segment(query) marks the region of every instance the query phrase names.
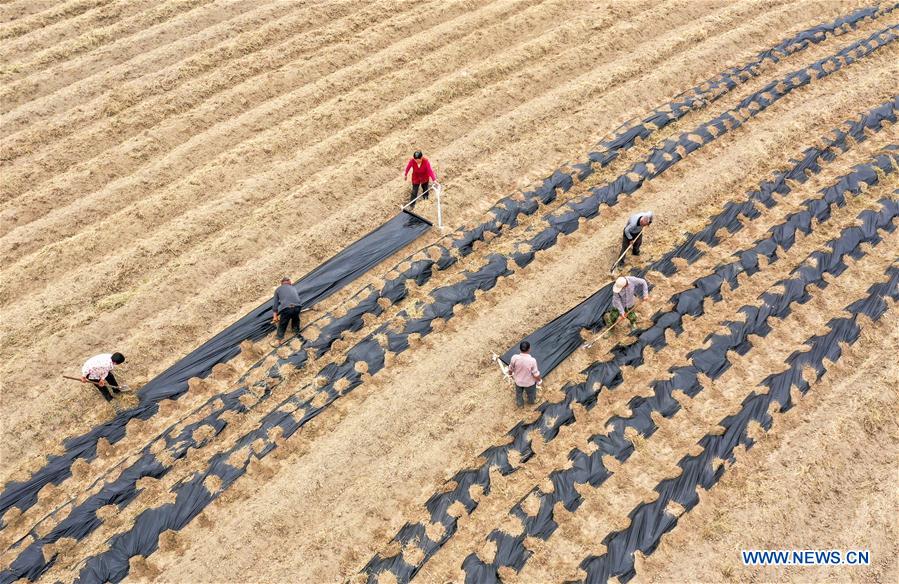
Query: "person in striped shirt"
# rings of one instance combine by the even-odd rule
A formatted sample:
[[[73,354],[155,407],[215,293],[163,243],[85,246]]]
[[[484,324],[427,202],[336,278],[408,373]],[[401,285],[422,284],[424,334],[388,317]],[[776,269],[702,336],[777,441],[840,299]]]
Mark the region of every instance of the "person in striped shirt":
[[[112,401],[113,397],[109,390],[112,389],[113,393],[117,394],[121,393],[118,382],[112,373],[115,366],[125,362],[125,358],[122,353],[117,352],[110,354],[100,354],[92,357],[83,364],[81,381],[84,383],[92,383],[98,390],[107,402]]]

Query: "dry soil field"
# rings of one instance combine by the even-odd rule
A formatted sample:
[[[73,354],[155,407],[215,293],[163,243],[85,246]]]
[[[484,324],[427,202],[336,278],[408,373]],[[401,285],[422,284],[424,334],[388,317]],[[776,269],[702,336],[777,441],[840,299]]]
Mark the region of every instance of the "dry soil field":
[[[571,0],[306,0],[4,0],[0,6],[0,383],[2,387],[0,581],[310,582],[827,581],[896,582],[899,578],[897,385],[899,377],[899,3],[805,0],[575,2]],[[63,379],[96,352],[124,352],[119,378],[138,388],[270,297],[281,275],[303,276],[397,213],[409,192],[401,171],[415,149],[424,150],[444,187],[444,232],[436,226],[304,313],[304,337],[273,347],[272,336],[241,344],[241,353],[170,400],[132,391],[109,405],[91,387]],[[633,333],[620,326],[587,349],[571,346],[547,375],[534,406],[516,407],[511,389],[491,359],[578,305],[604,296],[627,216],[650,208],[656,213],[640,256],[629,256],[622,272],[645,276],[653,287]],[[869,550],[870,563],[860,566],[745,566],[743,549]],[[601,308],[559,327],[571,338],[596,339]],[[434,221],[433,199],[415,210]]]

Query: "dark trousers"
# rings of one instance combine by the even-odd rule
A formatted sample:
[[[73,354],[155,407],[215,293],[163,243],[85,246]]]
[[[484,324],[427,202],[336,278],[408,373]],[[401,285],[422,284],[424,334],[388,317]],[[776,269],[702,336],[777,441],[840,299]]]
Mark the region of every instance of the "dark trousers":
[[[111,389],[113,393],[117,394],[121,393],[117,387],[119,385],[112,373],[110,372],[105,378],[104,380],[108,386],[99,386],[98,381],[88,378],[88,381],[92,382],[107,402],[112,401],[113,397],[110,393]],[[108,387],[110,386],[116,386],[116,387]]]
[[[295,335],[300,335],[300,312],[301,308],[297,305],[292,307],[285,308],[278,312],[279,318],[277,328],[277,338],[282,341],[289,323],[292,323],[292,329]]]
[[[426,201],[429,197],[429,181],[421,184],[413,184],[410,199],[410,201],[414,201],[418,195],[419,189],[420,187],[423,193],[424,193],[422,198]],[[416,202],[412,202],[411,206],[413,209],[417,201]]]
[[[642,232],[638,234],[631,248],[631,253],[634,255],[639,255],[642,242]],[[626,234],[623,232],[621,249],[619,255],[623,254],[631,243],[632,240],[628,238]]]
[[[536,385],[534,385],[527,387],[516,386],[516,403],[519,407],[524,405],[524,396],[526,393],[527,397],[528,404],[534,404],[536,396]]]

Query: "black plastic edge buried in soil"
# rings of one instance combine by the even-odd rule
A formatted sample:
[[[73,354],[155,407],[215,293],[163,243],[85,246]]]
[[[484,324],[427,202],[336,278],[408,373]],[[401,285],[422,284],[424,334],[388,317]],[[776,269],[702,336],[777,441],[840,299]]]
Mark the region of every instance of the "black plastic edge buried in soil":
[[[803,50],[812,44],[820,43],[832,34],[838,35],[855,28],[862,22],[888,14],[899,7],[899,2],[885,6],[874,6],[863,8],[830,23],[811,27],[759,54],[754,61],[731,69],[675,97],[671,103],[655,110],[640,123],[621,126],[612,138],[599,142],[597,151],[591,152],[589,163],[578,165],[581,180],[593,172],[594,164],[605,166],[612,162],[621,150],[631,147],[637,139],[645,139],[652,133],[679,119],[690,111],[715,101],[740,84],[760,74],[761,64],[776,63],[782,58]],[[124,431],[111,431],[104,425],[101,429],[66,441],[66,453],[58,457],[50,457],[46,466],[35,473],[27,482],[9,482],[0,496],[0,516],[13,505],[24,511],[36,502],[38,491],[48,483],[59,484],[70,475],[71,463],[77,458],[93,459],[96,453],[96,444],[100,437],[114,443],[123,437]],[[504,226],[515,226],[518,213],[533,214],[539,207],[537,202],[548,203],[555,199],[557,188],[566,191],[572,186],[574,172],[566,173],[559,170],[545,180],[541,188],[523,193],[523,202],[511,196],[500,200],[489,213],[495,217],[470,230],[459,230],[453,245],[462,254],[470,253],[474,242],[483,238],[487,232],[499,233]],[[372,305],[378,300],[369,286],[355,295],[354,299],[364,298],[366,293],[372,302],[365,302],[367,310],[357,309],[324,330],[321,339],[327,347],[345,331],[359,330],[362,312],[379,313]],[[153,403],[148,408],[142,404],[138,411],[130,410],[124,413],[122,427],[133,417],[148,419],[159,410]],[[455,260],[441,249],[437,267],[442,270]],[[429,264],[426,269],[420,269],[414,279],[421,284],[430,277],[431,269]],[[405,292],[396,290],[381,295],[386,298]],[[164,376],[181,366],[180,362],[159,376]],[[180,393],[166,391],[162,394],[176,398]],[[321,355],[325,347],[318,346]],[[192,354],[184,359],[190,362]]]
[[[635,450],[627,435],[628,429],[647,439],[659,429],[652,417],[653,412],[670,419],[682,408],[672,393],[679,390],[692,399],[703,390],[701,374],[715,381],[731,367],[726,355],[731,351],[745,357],[753,347],[750,336],[766,337],[771,330],[769,318],[785,319],[791,313],[793,303],[805,304],[810,299],[809,288],[826,288],[825,274],[839,276],[847,267],[843,260],[849,255],[857,260],[867,254],[859,246],[865,242],[876,247],[882,240],[878,230],[895,231],[894,219],[899,215],[899,201],[883,199],[880,210],[865,210],[858,217],[863,226],[848,227],[824,246],[832,251],[813,251],[791,273],[790,277],[776,282],[772,287],[784,286],[784,293],[764,292],[756,305],[744,305],[737,312],[745,315],[745,320],[727,320],[720,322],[719,330],[727,328],[728,332],[711,334],[705,339],[707,346],[688,353],[689,365],[669,368],[667,377],[649,382],[654,394],[651,398],[635,397],[628,403],[629,417],[613,416],[602,427],[604,432],[591,436],[589,442],[597,447],[590,453],[575,448],[569,455],[570,468],[551,472],[549,477],[554,489],[548,493],[536,486],[508,512],[519,519],[523,528],[519,534],[494,529],[486,538],[496,544],[497,552],[493,561],[486,563],[476,554],[470,554],[463,563],[467,583],[499,582],[499,568],[508,567],[520,571],[531,554],[524,542],[528,536],[548,540],[558,526],[554,519],[556,505],[561,504],[570,512],[575,512],[583,500],[575,485],[601,486],[612,474],[602,462],[603,455],[613,456],[620,462],[626,461]],[[756,266],[759,255],[777,259],[776,251],[767,239],[740,255],[738,272],[728,266],[716,270],[717,282],[701,288],[705,297],[719,297],[723,282],[736,282],[732,274],[751,271]],[[789,221],[775,230],[773,236],[787,242],[792,241],[797,231],[810,232],[815,222],[824,223],[831,215],[831,203],[817,198],[807,211],[791,214]],[[523,499],[533,495],[539,502],[539,510],[531,517],[524,508]],[[672,311],[661,316],[680,319],[694,311],[676,304],[687,312]],[[696,282],[710,282],[709,277]]]
[[[886,272],[887,280],[870,286],[867,297],[849,304],[844,310],[850,315],[831,319],[827,333],[810,337],[805,344],[806,349],[794,351],[786,360],[787,369],[766,378],[760,385],[762,393],[752,391],[742,403],[742,407],[736,414],[723,418],[719,425],[725,432],[711,432],[697,442],[703,449],[701,454],[683,457],[677,465],[683,470],[678,477],[660,482],[654,490],[659,494],[657,501],[637,506],[628,516],[631,522],[628,528],[608,535],[602,542],[608,551],[604,555],[586,557],[580,565],[587,575],[583,582],[593,584],[606,582],[613,576],[625,583],[635,576],[634,553],[639,550],[647,556],[656,549],[662,536],[677,526],[678,518],[666,512],[668,505],[673,501],[689,513],[699,502],[698,488],[709,491],[720,479],[728,467],[716,464],[717,459],[733,465],[736,461],[734,451],[740,444],[750,450],[756,441],[749,436],[749,424],[756,421],[766,433],[771,429],[774,419],[769,412],[773,405],[781,413],[792,408],[791,388],[796,387],[803,396],[811,389],[811,384],[820,380],[827,371],[825,359],[835,364],[843,355],[842,343],[852,346],[860,336],[861,327],[857,320],[862,313],[876,323],[887,311],[885,296],[899,302],[899,267],[894,264]],[[803,372],[807,367],[815,370],[815,380],[804,379]]]
[[[579,227],[579,219],[595,217],[601,205],[613,206],[621,195],[628,195],[640,188],[645,181],[656,177],[690,154],[731,131],[740,127],[748,120],[756,116],[797,88],[807,85],[814,79],[822,79],[868,55],[874,51],[895,41],[899,34],[899,24],[882,29],[865,39],[851,44],[834,54],[767,84],[763,88],[741,100],[737,106],[688,132],[681,133],[678,137],[666,140],[661,147],[654,148],[647,160],[633,165],[630,172],[621,175],[614,181],[591,189],[591,196],[569,203],[545,217],[550,225],[528,242],[527,250],[515,254],[514,258],[519,267],[529,263],[536,252],[554,245],[560,235],[574,233]]]
[[[273,436],[279,426],[285,440],[336,400],[352,391],[362,383],[362,374],[354,365],[364,361],[371,375],[383,368],[386,351],[400,352],[408,348],[410,334],[426,335],[431,331],[431,322],[437,318],[451,318],[454,304],[472,304],[475,290],[490,290],[499,278],[510,273],[505,256],[495,253],[488,256],[488,263],[476,272],[465,272],[465,281],[435,290],[430,294],[435,301],[426,305],[420,318],[403,311],[398,315],[405,323],[400,333],[384,325],[350,349],[345,363],[328,365],[318,374],[329,381],[309,400],[296,394],[283,401],[263,419],[259,427],[241,437],[233,447],[214,456],[207,468],[182,481],[172,489],[177,494],[175,503],[146,511],[139,516],[130,530],[109,538],[110,549],[87,559],[81,573],[84,581],[118,581],[128,573],[128,558],[137,555],[148,556],[156,550],[159,536],[163,531],[181,529],[243,474],[253,459],[261,459],[278,446]],[[702,140],[699,144],[681,134],[682,140],[668,140],[662,148],[654,150],[653,158],[661,158],[662,153],[669,150],[675,154],[675,161],[684,157],[675,149],[679,145],[692,152],[742,124],[794,89],[835,72],[895,40],[897,25],[882,30],[837,52],[834,56],[823,59],[767,86],[765,95],[754,95],[743,100],[740,107],[749,109],[739,119],[728,113],[730,126],[723,123],[715,134],[703,130],[708,124],[696,129]],[[640,181],[623,176],[612,184],[595,190],[585,203],[569,204],[570,211],[547,216],[547,220],[558,226],[557,218],[566,226],[574,214],[595,218],[600,204],[614,204],[618,196],[633,193],[648,176],[656,176],[671,166],[672,161],[660,162],[653,172],[644,164],[639,169]],[[148,460],[144,472],[164,474],[168,469],[155,459]],[[218,478],[216,492],[210,494],[203,482],[212,475]],[[533,258],[531,254],[516,261],[523,266]],[[376,340],[377,335],[384,335],[386,348]],[[273,366],[271,376],[278,377],[277,368]],[[554,236],[544,247],[550,247],[556,240]],[[132,485],[126,497],[132,498],[134,489]],[[569,233],[579,225],[575,219]]]
[[[338,291],[396,252],[415,240],[431,227],[431,223],[411,213],[402,212],[341,251],[297,281],[293,286],[298,290],[303,307],[311,307]],[[141,402],[155,402],[173,397],[187,391],[187,381],[194,377],[206,377],[215,365],[236,356],[240,351],[240,343],[246,340],[256,341],[263,338],[275,330],[271,320],[272,301],[268,300],[180,360],[171,367],[147,383],[139,392]]]
[[[782,59],[802,51],[814,44],[820,43],[833,35],[840,35],[855,29],[863,22],[877,19],[899,8],[899,2],[861,8],[831,22],[812,26],[757,54],[755,58],[741,65],[732,67],[676,96],[667,104],[656,108],[639,122],[627,122],[611,133],[613,137],[599,141],[595,150],[589,153],[587,162],[574,164],[569,171],[558,170],[549,180],[567,190],[575,178],[582,182],[599,168],[604,168],[617,158],[620,153],[634,145],[637,140],[646,140],[654,133],[679,120],[691,111],[700,109],[715,101],[743,83],[760,75],[765,64],[776,64]],[[469,250],[474,241],[482,239],[486,231],[497,233],[503,225],[514,225],[515,214],[519,212],[530,214],[537,210],[535,201],[525,192],[525,203],[520,203],[511,197],[503,200],[492,211],[497,217],[497,224],[484,223],[481,227],[471,230],[458,240],[453,245],[462,250]],[[554,198],[550,190],[548,199],[543,199],[542,203],[550,203]]]
[[[488,449],[480,455],[485,461],[480,467],[460,470],[446,484],[456,483],[454,488],[443,488],[425,503],[433,523],[442,523],[445,532],[438,542],[429,540],[423,523],[406,524],[393,539],[404,545],[415,545],[425,552],[415,566],[406,562],[401,553],[387,557],[376,555],[362,570],[370,575],[370,582],[382,571],[391,571],[401,582],[410,580],[425,562],[453,536],[457,519],[448,513],[448,508],[457,501],[463,503],[466,513],[472,513],[478,504],[468,496],[470,487],[477,484],[487,494],[490,489],[490,468],[497,467],[503,475],[515,471],[509,462],[512,449],[516,451],[521,462],[525,462],[532,456],[529,435],[538,431],[546,442],[554,438],[560,427],[573,420],[572,402],[578,402],[590,407],[595,403],[597,389],[592,389],[597,382],[613,385],[620,381],[620,364],[615,368],[615,361],[624,357],[623,363],[638,363],[642,361],[642,347],[650,344],[658,350],[664,346],[664,330],[677,324],[670,319],[660,320],[656,314],[653,327],[643,332],[632,355],[626,348],[614,354],[612,360],[596,362],[584,370],[589,382],[565,386],[566,398],[560,403],[540,405],[540,417],[532,423],[519,423],[506,434],[512,439],[506,444]],[[704,254],[695,247],[700,242],[714,248],[720,241],[716,234],[723,228],[732,234],[742,229],[741,215],[751,220],[761,215],[754,205],[761,204],[770,208],[778,203],[775,193],[783,196],[791,191],[789,182],[805,183],[808,179],[806,173],[817,174],[821,169],[820,162],[836,159],[838,151],[846,151],[853,142],[866,141],[866,131],[878,132],[886,121],[896,123],[899,97],[843,124],[847,129],[837,129],[823,139],[824,147],[806,149],[789,170],[776,173],[774,180],[762,182],[759,190],[749,192],[744,203],[727,202],[721,213],[711,219],[704,229],[694,234],[687,234],[682,243],[648,268],[669,276],[678,270],[672,259],[683,258],[692,264]],[[831,202],[838,201],[844,192],[860,192],[862,182],[869,184],[877,181],[876,171],[861,167],[824,192],[824,198]],[[564,318],[570,311],[560,319],[570,327],[564,336],[579,339],[580,328],[584,325],[584,318]],[[875,164],[884,172],[889,172],[897,162],[886,155],[875,158]],[[603,306],[594,306],[598,293],[583,303],[601,314]],[[557,327],[543,327],[546,337],[554,333]]]
[[[105,483],[100,492],[84,501],[75,508],[71,501],[58,508],[42,520],[31,530],[33,535],[38,526],[49,517],[59,515],[66,508],[72,509],[70,514],[52,533],[58,538],[64,533],[79,533],[82,539],[98,525],[95,511],[104,505],[116,504],[122,507],[136,496],[136,481],[145,476],[159,477],[167,473],[168,468],[159,465],[152,450],[153,444],[163,439],[173,461],[183,458],[189,448],[203,446],[193,438],[193,432],[202,426],[208,426],[213,429],[212,436],[216,435],[225,428],[224,415],[228,410],[244,413],[248,410],[239,399],[250,390],[243,387],[229,393],[213,396],[198,410],[210,405],[215,410],[213,414],[198,422],[179,429],[180,421],[164,432],[143,450],[141,458],[137,462],[122,472],[117,480]],[[342,323],[361,318],[358,307],[369,304],[374,306],[365,309],[376,313],[380,306],[376,303],[381,294],[393,301],[405,294],[405,283],[417,269],[419,274],[413,277],[418,281],[424,276],[429,277],[433,259],[415,261],[406,272],[386,284],[381,293],[373,292],[357,306],[357,310],[339,319],[331,319]],[[279,377],[277,370],[279,366],[288,363],[296,367],[302,366],[306,359],[306,350],[315,344],[320,352],[327,350],[331,342],[340,336],[334,330],[346,330],[344,326],[333,327],[330,335],[326,326],[317,340],[307,344],[291,356],[279,359],[278,366],[273,367],[270,376],[275,378]],[[500,272],[490,271],[493,275],[486,278],[475,273],[471,279],[479,289],[488,289],[495,278],[507,273],[494,256],[489,264],[500,268]],[[453,303],[474,301],[472,288],[461,295],[450,295],[449,315]],[[435,262],[440,266],[440,260],[447,259],[449,265],[456,260],[445,248],[441,248],[440,259]],[[263,399],[271,394],[271,387],[266,383],[260,382]],[[403,349],[409,345],[402,343],[391,345]],[[323,408],[318,408],[306,414],[316,415]],[[35,561],[38,557],[32,548],[30,554]],[[329,390],[328,403],[335,398]],[[331,339],[322,345],[322,338]],[[100,484],[102,479],[97,479],[93,485]],[[21,544],[22,538],[12,546]],[[43,540],[39,546],[48,543]],[[35,568],[28,571],[34,574]],[[255,367],[261,366],[262,360]]]

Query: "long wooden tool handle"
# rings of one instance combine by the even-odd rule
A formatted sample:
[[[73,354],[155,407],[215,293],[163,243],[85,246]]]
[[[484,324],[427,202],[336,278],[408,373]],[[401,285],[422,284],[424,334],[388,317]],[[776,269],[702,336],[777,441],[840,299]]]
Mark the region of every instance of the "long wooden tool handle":
[[[618,265],[619,263],[627,253],[633,246],[637,239],[642,237],[644,231],[642,231],[635,237],[624,251],[613,264],[613,265],[610,269],[609,273],[612,273]]]
[[[78,377],[75,377],[66,375],[62,375],[62,377],[66,379],[78,381],[80,382],[82,378]],[[115,389],[122,389],[122,387],[120,386],[115,386],[107,383],[106,387],[109,387]],[[88,381],[90,383],[94,383],[93,379]]]

